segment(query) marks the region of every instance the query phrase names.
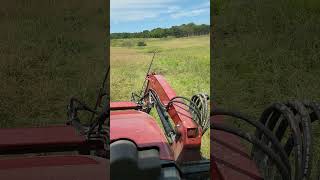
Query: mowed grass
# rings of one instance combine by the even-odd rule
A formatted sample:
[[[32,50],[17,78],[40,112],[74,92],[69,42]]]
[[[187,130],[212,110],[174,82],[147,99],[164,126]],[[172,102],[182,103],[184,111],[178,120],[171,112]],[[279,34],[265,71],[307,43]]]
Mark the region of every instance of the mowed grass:
[[[140,47],[135,46],[138,41],[142,39],[128,39],[112,40],[111,55],[111,81],[111,101],[131,101],[131,92],[140,92],[149,64],[151,61],[154,49],[158,51],[155,57],[154,63],[151,71],[163,75],[179,96],[184,96],[189,98],[193,95],[199,93],[210,94],[210,61],[209,36],[198,36],[200,37],[178,38],[152,39],[143,39],[148,46]],[[209,135],[209,131],[207,131],[203,138],[202,145],[202,152],[205,157],[209,159],[210,146]],[[126,41],[133,41],[133,46],[129,47],[121,47],[121,44]]]
[[[7,0],[2,3],[0,13],[0,110],[0,127],[42,126],[49,124],[64,124],[66,120],[66,108],[71,96],[75,96],[91,105],[94,105],[98,88],[103,79],[103,75],[106,70],[105,48],[106,30],[104,27],[105,19],[105,13],[103,9],[104,2],[99,0],[90,2],[82,1],[40,1],[36,0],[28,1],[11,1]]]
[[[273,102],[282,102],[293,99],[304,100],[311,100],[320,102],[320,31],[320,6],[319,1],[309,0],[305,1],[287,0],[274,1],[268,0],[259,1],[241,0],[217,0],[215,9],[214,42],[212,70],[212,75],[213,97],[219,106],[226,108],[239,110],[254,117],[258,118],[264,109]],[[312,179],[315,179],[315,175],[317,170],[317,163],[320,159],[320,126],[316,121],[313,125],[313,138],[314,156],[312,157],[313,163],[313,172]],[[253,130],[248,127],[238,122],[237,124],[248,131]]]

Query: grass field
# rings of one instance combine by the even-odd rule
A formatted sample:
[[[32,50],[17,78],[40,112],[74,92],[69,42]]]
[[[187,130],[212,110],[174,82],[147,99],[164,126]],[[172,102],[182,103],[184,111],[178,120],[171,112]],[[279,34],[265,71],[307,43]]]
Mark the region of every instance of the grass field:
[[[10,127],[64,123],[66,120],[66,107],[71,96],[75,96],[86,101],[89,105],[93,105],[96,98],[97,90],[103,79],[106,61],[105,48],[106,33],[105,20],[106,15],[103,9],[104,2],[99,0],[90,2],[82,1],[41,1],[37,0],[23,1],[11,1],[7,0],[2,2],[0,14],[0,127]]]
[[[185,96],[191,98],[192,95],[203,92],[209,94],[210,92],[210,61],[209,36],[198,36],[200,37],[177,38],[153,39],[143,39],[148,46],[140,47],[135,46],[140,39],[119,39],[111,41],[111,100],[114,101],[130,101],[132,92],[138,92],[140,91],[150,62],[153,54],[149,52],[156,50],[159,52],[156,56],[153,64],[152,71],[157,73],[163,75],[178,95]],[[202,152],[205,157],[209,158],[209,131],[204,136],[203,141]]]
[[[320,32],[320,6],[319,1],[310,0],[304,1],[292,0],[282,0],[278,1],[266,0],[259,1],[241,0],[217,0],[214,15],[215,22],[214,27],[215,34],[213,54],[212,72],[212,82],[214,98],[218,105],[227,108],[239,110],[254,117],[258,117],[263,110],[270,104],[274,102],[281,102],[292,99],[320,101]],[[316,169],[316,161],[320,161],[320,127],[318,122],[313,124],[314,147],[313,168]],[[250,129],[246,125],[238,124],[248,130]]]

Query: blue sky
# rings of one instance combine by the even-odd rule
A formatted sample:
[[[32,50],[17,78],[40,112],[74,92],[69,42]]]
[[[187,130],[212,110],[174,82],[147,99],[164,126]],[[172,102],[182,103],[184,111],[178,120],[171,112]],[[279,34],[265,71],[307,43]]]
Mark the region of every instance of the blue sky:
[[[188,23],[193,22],[196,24],[210,24],[210,0],[111,0],[110,3],[111,7],[110,18],[111,23],[110,28],[111,33],[116,32],[140,32],[140,31],[153,29],[158,27],[165,28],[170,27],[174,25],[179,25]]]

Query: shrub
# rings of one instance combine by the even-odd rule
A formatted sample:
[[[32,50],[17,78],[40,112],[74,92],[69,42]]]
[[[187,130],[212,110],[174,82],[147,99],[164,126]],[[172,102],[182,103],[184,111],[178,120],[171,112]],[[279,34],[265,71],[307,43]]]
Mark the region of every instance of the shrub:
[[[126,40],[122,43],[122,47],[130,47],[134,46],[133,42],[129,41],[126,41]]]
[[[146,46],[147,44],[143,41],[139,41],[137,44],[137,46]]]

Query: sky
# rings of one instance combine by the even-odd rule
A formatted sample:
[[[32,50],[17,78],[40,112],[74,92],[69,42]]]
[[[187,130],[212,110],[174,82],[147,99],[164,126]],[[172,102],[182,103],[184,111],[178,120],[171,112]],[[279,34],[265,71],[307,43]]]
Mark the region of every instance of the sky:
[[[111,8],[110,17],[110,29],[111,33],[118,32],[140,32],[144,30],[149,30],[160,27],[161,28],[167,28],[176,25],[186,24],[192,22],[196,24],[210,24],[210,0],[110,0],[110,10]]]

